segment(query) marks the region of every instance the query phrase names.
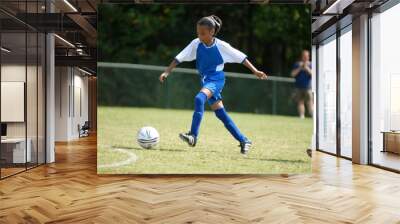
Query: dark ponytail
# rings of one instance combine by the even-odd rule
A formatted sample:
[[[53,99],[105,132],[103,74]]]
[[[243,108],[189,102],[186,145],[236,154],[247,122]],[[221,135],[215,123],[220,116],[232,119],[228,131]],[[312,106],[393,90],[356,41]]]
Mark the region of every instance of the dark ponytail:
[[[210,17],[214,20],[215,24],[215,34],[213,35],[217,35],[217,34],[220,30],[222,26],[222,21],[219,17],[215,15],[211,15]]]
[[[214,35],[215,37],[220,30],[222,26],[222,21],[219,17],[215,15],[211,15],[211,16],[204,17],[199,20],[197,24],[200,25],[209,27],[210,29],[214,29]]]

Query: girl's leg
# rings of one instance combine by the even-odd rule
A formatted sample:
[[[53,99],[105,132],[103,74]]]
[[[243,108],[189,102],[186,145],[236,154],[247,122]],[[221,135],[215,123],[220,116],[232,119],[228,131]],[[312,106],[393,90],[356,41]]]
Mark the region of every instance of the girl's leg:
[[[225,126],[235,139],[239,141],[241,143],[248,141],[244,135],[242,134],[233,121],[229,116],[224,108],[223,104],[221,100],[218,101],[211,105],[212,110],[214,111],[216,116],[223,122]]]
[[[190,134],[195,135],[193,136],[197,137],[199,133],[200,124],[204,113],[204,105],[207,100],[208,99],[212,96],[212,92],[208,89],[204,88],[203,87],[195,97],[195,104],[193,116],[192,121]]]

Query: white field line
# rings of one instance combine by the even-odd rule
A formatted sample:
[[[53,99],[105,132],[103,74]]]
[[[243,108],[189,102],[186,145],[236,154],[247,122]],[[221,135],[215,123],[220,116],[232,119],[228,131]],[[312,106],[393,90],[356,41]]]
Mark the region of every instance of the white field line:
[[[128,159],[124,160],[124,161],[108,164],[104,164],[98,165],[98,168],[111,168],[123,166],[131,164],[137,161],[138,158],[135,153],[132,152],[126,149],[118,148],[112,148],[113,151],[119,152],[123,153],[127,155]]]

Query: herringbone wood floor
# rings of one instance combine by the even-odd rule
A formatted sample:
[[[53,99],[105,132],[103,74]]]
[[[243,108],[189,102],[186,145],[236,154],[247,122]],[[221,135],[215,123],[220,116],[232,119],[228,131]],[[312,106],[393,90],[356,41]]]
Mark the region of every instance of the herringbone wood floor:
[[[91,137],[67,144],[57,144],[57,163],[40,167],[7,179],[0,181],[0,223],[172,223],[374,223],[400,223],[400,175],[371,167],[354,165],[348,161],[320,153],[313,154],[314,173],[310,175],[238,176],[96,176],[96,139]]]

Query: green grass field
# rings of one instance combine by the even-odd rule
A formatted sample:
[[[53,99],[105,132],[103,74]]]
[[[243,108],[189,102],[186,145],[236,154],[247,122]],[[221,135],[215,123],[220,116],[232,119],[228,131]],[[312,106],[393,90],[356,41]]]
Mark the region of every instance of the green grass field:
[[[309,146],[312,132],[312,119],[306,119],[302,120],[296,117],[264,115],[260,115],[245,113],[229,113],[232,118],[241,130],[253,143],[252,149],[247,157],[242,156],[239,151],[238,143],[215,116],[213,112],[207,111],[201,124],[199,140],[195,148],[190,147],[179,139],[178,134],[187,131],[191,123],[192,111],[188,110],[157,109],[149,108],[109,107],[99,106],[98,111],[98,174],[105,174],[237,174],[253,174],[306,173],[311,171],[311,164],[310,159],[306,154],[305,150]],[[141,126],[153,126],[160,132],[160,144],[154,149],[148,150],[140,148],[136,141],[137,132]]]

